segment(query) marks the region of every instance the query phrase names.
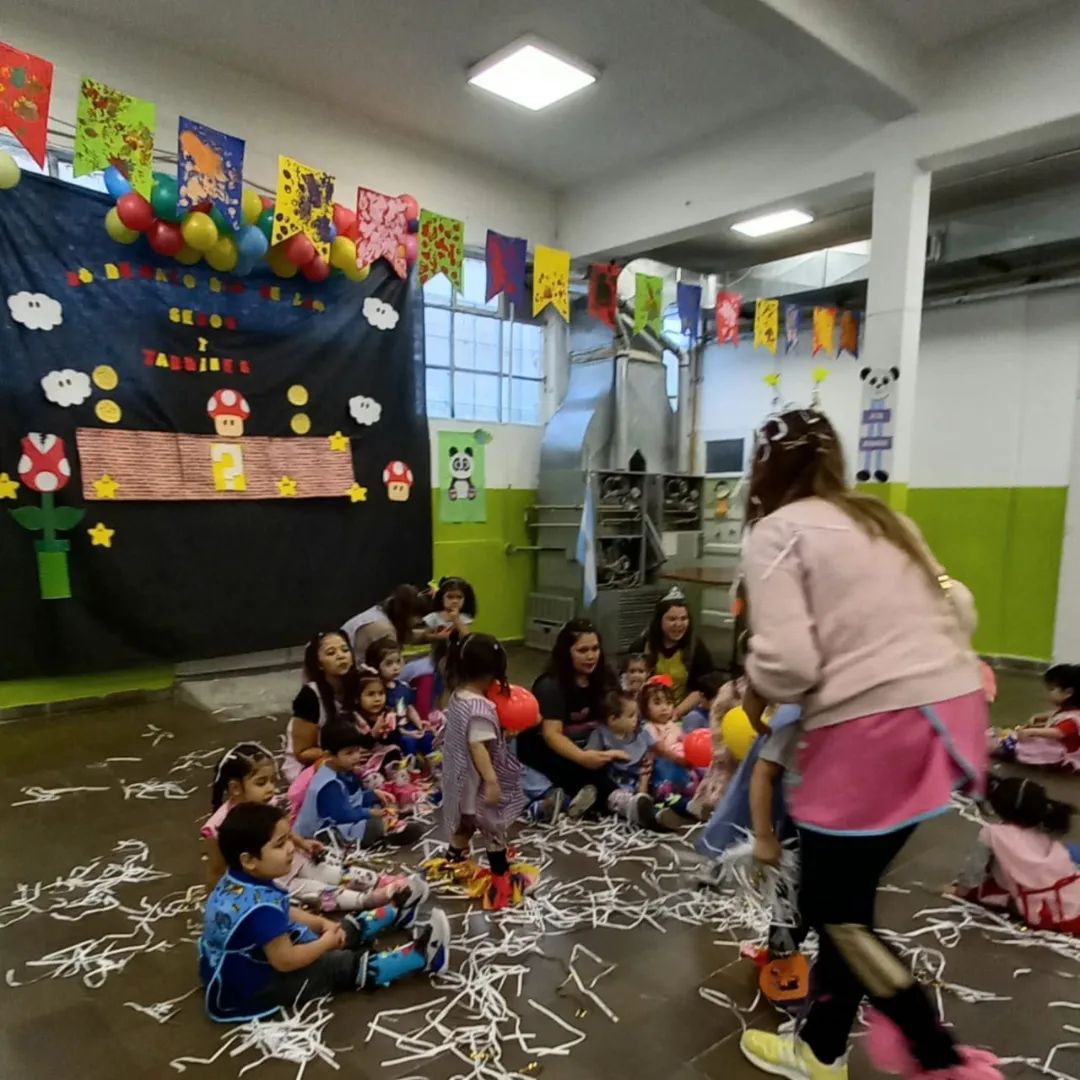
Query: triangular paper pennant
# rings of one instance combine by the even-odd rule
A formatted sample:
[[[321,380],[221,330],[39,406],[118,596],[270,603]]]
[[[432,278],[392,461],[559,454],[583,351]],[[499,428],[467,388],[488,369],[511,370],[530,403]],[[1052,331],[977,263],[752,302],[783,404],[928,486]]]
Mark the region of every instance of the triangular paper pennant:
[[[277,191],[275,203],[274,221],[271,243],[276,245],[299,233],[308,237],[314,245],[318,256],[328,261],[333,224],[333,207],[334,177],[327,173],[313,169],[291,158],[279,156]]]
[[[621,267],[614,263],[597,263],[590,266],[588,281],[588,313],[611,328],[615,329],[618,300],[617,286]]]
[[[739,338],[739,322],[741,314],[742,295],[731,292],[718,292],[715,303],[715,336],[718,344],[738,344]]]
[[[234,230],[242,225],[241,209],[245,141],[181,116],[178,123],[177,205],[181,212],[210,204],[221,212]]]
[[[831,357],[834,350],[834,337],[836,314],[836,309],[825,307],[814,307],[812,317],[812,357],[822,352]]]
[[[760,299],[756,301],[754,323],[754,347],[763,347],[775,355],[777,351],[779,301],[775,299]]]
[[[78,177],[113,165],[126,176],[134,191],[149,199],[153,182],[152,172],[155,122],[155,107],[153,103],[126,94],[103,83],[83,78],[78,101],[73,161],[73,175]]]
[[[858,313],[848,310],[843,310],[840,316],[839,341],[839,351],[846,351],[854,358],[858,358],[859,346],[858,342],[859,330]]]
[[[638,273],[635,276],[635,293],[633,333],[638,334],[647,326],[658,335],[662,329],[663,299],[663,277]]]
[[[569,282],[570,252],[538,245],[534,253],[532,313],[534,317],[548,305],[554,307],[564,320],[569,320]]]
[[[423,208],[420,214],[419,241],[419,279],[420,285],[442,272],[459,293],[463,289],[464,227],[463,221],[445,216]]]
[[[508,237],[488,229],[486,241],[486,267],[487,275],[485,299],[489,300],[501,293],[517,308],[522,308],[525,300],[525,289],[527,242],[524,238]]]
[[[53,77],[53,65],[49,61],[0,42],[0,129],[7,129],[29,153],[41,168],[45,167],[47,129]]]
[[[677,282],[677,307],[681,322],[682,331],[692,343],[698,341],[700,330],[700,316],[701,308],[702,286],[683,282]]]
[[[357,265],[362,268],[372,265],[377,259],[385,259],[399,277],[405,278],[409,272],[402,239],[408,232],[408,204],[403,197],[389,195],[359,186],[357,193],[357,207],[356,211],[357,231],[356,251]]]

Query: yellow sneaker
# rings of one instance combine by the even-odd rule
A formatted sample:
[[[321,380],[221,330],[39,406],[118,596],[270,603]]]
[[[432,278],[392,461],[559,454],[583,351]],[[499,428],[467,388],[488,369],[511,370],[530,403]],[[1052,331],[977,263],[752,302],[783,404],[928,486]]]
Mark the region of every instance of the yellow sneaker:
[[[848,1075],[846,1058],[839,1059],[836,1063],[827,1065],[818,1061],[809,1047],[792,1034],[779,1034],[750,1029],[744,1032],[740,1040],[740,1047],[745,1057],[758,1068],[768,1073],[785,1077],[789,1080],[847,1080]]]

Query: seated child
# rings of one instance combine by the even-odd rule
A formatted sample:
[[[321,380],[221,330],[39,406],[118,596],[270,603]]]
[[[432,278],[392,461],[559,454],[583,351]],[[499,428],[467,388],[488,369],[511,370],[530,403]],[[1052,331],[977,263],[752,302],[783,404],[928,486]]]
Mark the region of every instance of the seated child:
[[[1051,666],[1044,674],[1043,678],[1049,700],[1054,707],[1053,711],[1033,716],[1027,725],[1004,737],[995,751],[996,756],[1032,765],[1066,765],[1080,769],[1080,699],[1080,665],[1060,664]]]
[[[371,952],[378,934],[392,928],[408,928],[415,918],[415,907],[405,916],[390,906],[348,916],[339,924],[290,904],[288,893],[274,882],[289,872],[295,848],[283,811],[268,804],[244,803],[234,807],[222,824],[217,837],[227,870],[208,897],[199,948],[199,966],[208,1014],[216,1021],[249,1020],[329,994],[369,987],[385,987],[409,974],[425,971],[435,974],[445,970],[449,962],[450,930],[445,914],[436,909],[425,926],[416,928],[413,942],[389,952]]]
[[[651,673],[647,657],[642,653],[632,653],[627,655],[623,662],[620,674],[620,683],[621,689],[637,696]]]
[[[413,910],[428,897],[427,881],[418,876],[382,880],[375,872],[360,868],[344,869],[339,860],[329,855],[320,842],[290,833],[295,854],[288,872],[275,883],[286,890],[293,901],[315,907],[325,912],[365,910],[392,903],[404,911]],[[213,813],[202,827],[201,834],[207,846],[211,888],[227,870],[218,840],[220,828],[230,812],[238,805],[270,805],[275,796],[275,765],[270,753],[257,743],[241,743],[229,750],[219,761],[212,786]]]
[[[726,685],[724,677],[720,672],[714,671],[701,676],[698,681],[698,688],[702,699],[701,703],[686,713],[682,719],[682,730],[684,735],[696,730],[709,727],[712,707],[721,689]]]
[[[1044,788],[1032,779],[990,777],[986,799],[999,821],[981,827],[977,850],[972,854],[952,890],[953,894],[992,908],[1007,909],[1033,928],[1073,934],[1080,933],[1080,874],[1075,855],[1059,838],[1068,831],[1075,807],[1049,798]]]
[[[640,709],[645,729],[653,739],[654,761],[650,789],[656,803],[664,802],[686,819],[692,818],[689,809],[689,797],[693,795],[696,787],[696,777],[686,765],[682,742],[681,726],[675,721],[675,700],[666,676],[653,676],[646,682],[639,695]]]
[[[621,756],[604,766],[614,787],[607,799],[607,809],[632,824],[651,829],[677,830],[685,824],[679,815],[669,807],[657,808],[649,792],[650,780],[654,765],[654,737],[640,721],[637,696],[626,690],[607,694],[603,700],[603,726],[594,727],[586,746],[586,750],[617,751]]]
[[[713,695],[706,695],[709,706],[708,723],[711,735],[712,759],[689,804],[689,810],[698,820],[708,821],[727,788],[738,766],[738,762],[727,748],[722,735],[722,720],[729,710],[739,705],[745,688],[745,680],[741,677],[724,682]],[[714,676],[709,675],[702,678],[702,684],[707,684]],[[707,693],[704,685],[702,693]]]
[[[303,838],[311,840],[326,829],[346,843],[355,843],[364,849],[382,841],[394,845],[412,844],[419,835],[419,827],[409,826],[400,831],[387,831],[387,814],[375,792],[365,787],[357,773],[371,739],[353,724],[336,722],[323,729],[320,745],[327,756],[311,778],[295,823],[296,832]]]
[[[433,750],[434,733],[425,729],[420,716],[415,707],[415,691],[400,678],[403,665],[402,650],[394,638],[384,638],[372,643],[368,648],[365,659],[367,666],[378,672],[385,690],[385,707],[395,717],[395,728],[391,736],[406,755],[426,755]]]

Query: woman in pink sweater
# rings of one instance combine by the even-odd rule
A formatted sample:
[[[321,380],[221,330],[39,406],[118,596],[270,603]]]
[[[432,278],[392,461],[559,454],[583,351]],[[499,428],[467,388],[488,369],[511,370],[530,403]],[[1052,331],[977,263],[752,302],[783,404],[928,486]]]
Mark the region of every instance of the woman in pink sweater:
[[[969,638],[975,619],[972,597],[962,585],[948,580],[912,523],[882,503],[847,488],[840,442],[824,414],[797,409],[767,421],[760,433],[749,489],[751,526],[744,553],[751,637],[746,672],[752,691],[767,701],[800,704],[802,730],[788,794],[789,810],[799,829],[801,860],[800,900],[804,921],[819,932],[820,948],[814,972],[815,999],[797,1036],[747,1030],[740,1043],[747,1058],[767,1072],[816,1080],[846,1080],[846,1047],[861,1001],[868,996],[876,1008],[869,1046],[878,1068],[912,1077],[932,1071],[938,1080],[1000,1080],[992,1054],[955,1045],[912,975],[873,930],[875,896],[880,879],[919,822],[947,811],[953,789],[981,790],[985,781],[987,707]]]

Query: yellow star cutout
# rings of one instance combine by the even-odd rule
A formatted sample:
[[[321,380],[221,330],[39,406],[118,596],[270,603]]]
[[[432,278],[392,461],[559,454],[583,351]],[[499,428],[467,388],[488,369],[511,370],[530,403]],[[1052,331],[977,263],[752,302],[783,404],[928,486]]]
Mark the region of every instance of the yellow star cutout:
[[[107,473],[102,475],[99,479],[93,481],[93,486],[96,496],[101,499],[116,499],[116,493],[120,485]]]
[[[98,522],[92,528],[87,530],[87,532],[91,539],[92,546],[99,546],[111,548],[112,544],[112,539],[115,533],[115,529],[108,528],[104,523]]]
[[[0,472],[0,498],[8,498],[15,499],[17,491],[21,485],[18,481],[12,480],[7,472]]]
[[[276,483],[279,494],[284,497],[295,497],[297,494],[297,481],[287,476],[282,476]]]
[[[362,486],[355,481],[347,492],[352,503],[365,502],[367,498],[367,488]]]
[[[328,437],[329,446],[331,451],[340,452],[348,451],[350,442],[349,438],[340,431],[335,432]]]

